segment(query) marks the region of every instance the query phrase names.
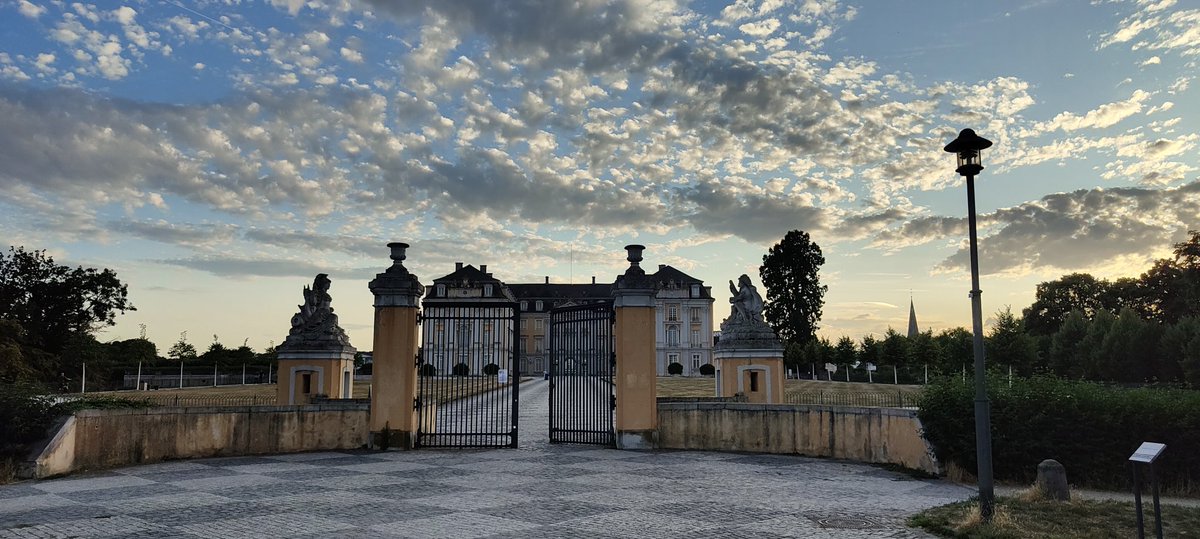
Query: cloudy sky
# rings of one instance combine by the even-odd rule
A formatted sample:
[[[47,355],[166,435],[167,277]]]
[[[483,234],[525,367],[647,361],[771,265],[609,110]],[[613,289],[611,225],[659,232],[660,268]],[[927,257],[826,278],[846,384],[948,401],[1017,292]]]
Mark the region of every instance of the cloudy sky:
[[[856,336],[905,327],[910,292],[924,330],[969,325],[965,188],[943,146],[965,126],[994,141],[978,183],[984,311],[1028,306],[1036,283],[1078,270],[1106,276],[1137,275],[1200,224],[1200,81],[1200,8],[1176,0],[971,2],[804,0],[573,0],[156,0],[87,3],[0,0],[0,243],[48,250],[59,262],[114,268],[127,284],[138,311],[124,315],[101,339],[134,338],[142,325],[163,350],[184,331],[202,348],[217,334],[225,344],[259,347],[283,340],[303,286],[318,272],[330,273],[335,308],[356,347],[370,349],[372,312],[366,281],[388,265],[387,241],[411,243],[409,266],[427,282],[452,271],[454,261],[485,265],[506,282],[611,280],[624,266],[624,244],[645,243],[647,265],[671,264],[713,285],[723,317],[726,281],[756,270],[766,249],[792,228],[808,231],[828,258],[820,278],[829,285],[821,333]]]

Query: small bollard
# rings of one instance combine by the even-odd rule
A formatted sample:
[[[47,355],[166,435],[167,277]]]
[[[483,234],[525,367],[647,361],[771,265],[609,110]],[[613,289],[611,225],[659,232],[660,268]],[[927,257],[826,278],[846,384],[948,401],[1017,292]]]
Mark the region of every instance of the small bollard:
[[[1068,484],[1065,469],[1062,464],[1052,459],[1045,459],[1037,467],[1036,489],[1044,498],[1059,501],[1068,501],[1070,497]]]

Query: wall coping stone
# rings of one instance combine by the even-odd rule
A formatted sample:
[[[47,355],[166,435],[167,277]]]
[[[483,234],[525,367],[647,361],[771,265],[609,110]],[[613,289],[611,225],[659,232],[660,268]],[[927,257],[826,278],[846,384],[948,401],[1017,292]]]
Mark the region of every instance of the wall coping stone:
[[[370,404],[356,402],[343,404],[328,404],[293,406],[282,405],[276,406],[223,406],[169,407],[114,409],[87,409],[78,411],[74,415],[81,418],[132,415],[210,414],[241,413],[282,413],[333,411],[369,411]]]
[[[679,410],[722,410],[759,411],[810,412],[835,412],[856,415],[880,415],[917,418],[917,410],[912,408],[863,407],[807,404],[762,404],[735,402],[692,401],[687,402],[658,400],[658,409]]]

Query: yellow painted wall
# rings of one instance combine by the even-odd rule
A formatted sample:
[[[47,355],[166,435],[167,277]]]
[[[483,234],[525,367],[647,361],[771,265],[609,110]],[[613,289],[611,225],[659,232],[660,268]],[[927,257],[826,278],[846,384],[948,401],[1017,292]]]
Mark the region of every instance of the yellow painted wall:
[[[837,458],[873,463],[889,463],[937,474],[939,470],[931,448],[920,434],[920,424],[914,409],[867,408],[802,405],[760,405],[745,403],[665,403],[658,403],[659,439],[662,448],[792,454]]]
[[[344,395],[343,374],[347,370],[351,372],[351,382],[353,378],[353,360],[333,359],[280,359],[278,363],[277,405],[301,405],[308,404],[312,396],[323,395],[333,399],[350,398],[353,395]],[[324,373],[323,377],[314,372],[292,372],[292,367],[306,367],[308,366],[320,368]],[[311,375],[310,392],[306,395],[303,391],[302,376],[307,373]],[[291,388],[290,384],[294,384],[295,403],[289,402]]]
[[[657,424],[656,407],[655,329],[655,311],[653,307],[621,307],[616,309],[615,335],[616,369],[614,380],[617,406],[614,424],[615,431],[645,431],[655,429]]]
[[[740,376],[743,390],[747,398],[747,402],[762,404],[779,403],[784,401],[784,380],[785,374],[782,358],[717,358],[715,367],[721,370],[720,380],[721,384],[720,397],[731,397],[739,392],[739,367],[754,366],[768,367],[769,371],[759,371],[759,382],[758,391],[751,391],[751,372],[743,371]],[[768,383],[770,388],[768,392]]]
[[[368,407],[364,404],[340,404],[336,405],[218,408],[163,408],[128,410],[86,410],[76,413],[73,420],[64,425],[56,439],[62,442],[48,446],[36,460],[36,477],[45,477],[85,469],[97,469],[174,459],[245,455],[360,448],[367,442]]]
[[[412,307],[378,307],[375,312],[375,325],[373,347],[373,362],[370,429],[373,433],[383,431],[385,426],[392,431],[416,433],[416,415],[413,403],[417,393],[416,357],[418,346],[417,321],[417,309]]]

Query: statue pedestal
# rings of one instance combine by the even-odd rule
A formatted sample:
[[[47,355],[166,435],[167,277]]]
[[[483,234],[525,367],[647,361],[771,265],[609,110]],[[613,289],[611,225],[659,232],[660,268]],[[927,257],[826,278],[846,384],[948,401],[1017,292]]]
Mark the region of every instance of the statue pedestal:
[[[353,398],[353,377],[355,348],[347,346],[336,349],[314,350],[294,349],[282,349],[278,351],[278,366],[277,403],[281,405],[301,405],[310,403],[311,397],[319,395],[332,399]]]
[[[717,397],[732,397],[738,394],[744,395],[749,403],[769,404],[784,402],[784,382],[785,374],[782,348],[729,348],[717,348],[714,353],[716,372]]]

